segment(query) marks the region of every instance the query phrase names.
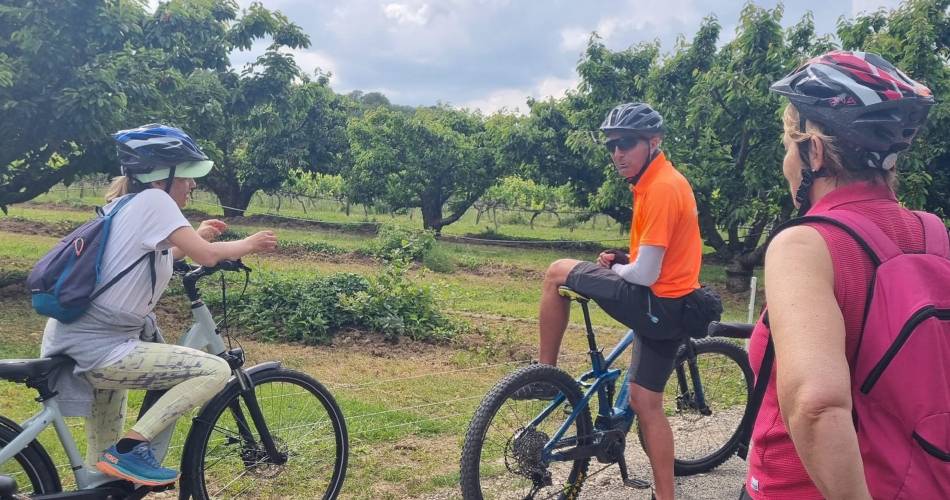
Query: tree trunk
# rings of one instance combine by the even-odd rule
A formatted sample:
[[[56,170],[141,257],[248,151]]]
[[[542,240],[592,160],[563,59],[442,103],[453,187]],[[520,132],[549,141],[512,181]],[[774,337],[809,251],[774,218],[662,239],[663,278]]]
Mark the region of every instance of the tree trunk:
[[[244,191],[241,186],[236,183],[229,183],[225,189],[219,189],[214,191],[223,207],[224,217],[238,217],[243,216],[249,204],[256,191]]]
[[[435,200],[430,200],[422,199],[421,209],[424,229],[432,229],[437,236],[441,234],[441,230],[444,224],[442,217],[442,204]]]
[[[748,265],[748,260],[741,258],[744,256],[736,256],[726,268],[727,284],[727,290],[734,293],[739,293],[748,290],[751,277],[753,276],[755,265]]]

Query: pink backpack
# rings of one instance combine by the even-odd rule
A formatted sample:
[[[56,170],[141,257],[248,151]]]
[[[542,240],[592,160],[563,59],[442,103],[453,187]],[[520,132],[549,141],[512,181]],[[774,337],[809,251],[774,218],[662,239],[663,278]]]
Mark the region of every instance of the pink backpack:
[[[950,497],[950,243],[945,226],[939,218],[929,213],[914,212],[923,222],[926,254],[905,254],[870,220],[852,211],[834,210],[820,215],[844,224],[877,265],[865,317],[864,328],[852,369],[852,393],[857,433],[869,489],[875,499],[933,499]]]
[[[906,254],[874,223],[858,213],[844,210],[832,210],[790,221],[789,226],[815,222],[832,224],[848,232],[868,254],[876,266],[865,311],[862,334],[851,369],[854,419],[868,487],[874,499],[950,499],[950,241],[947,230],[938,216],[924,212],[914,212],[923,223],[926,253]],[[750,403],[753,419],[762,398],[768,377],[760,377]],[[760,373],[770,373],[774,351],[770,340]]]

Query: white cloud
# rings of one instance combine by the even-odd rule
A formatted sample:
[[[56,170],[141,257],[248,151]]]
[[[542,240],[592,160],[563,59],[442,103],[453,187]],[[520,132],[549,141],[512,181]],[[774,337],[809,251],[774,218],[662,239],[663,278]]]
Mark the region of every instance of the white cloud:
[[[503,110],[520,114],[526,114],[529,109],[527,105],[528,98],[542,100],[551,97],[559,98],[564,96],[567,90],[575,88],[578,82],[576,77],[567,78],[547,77],[537,82],[533,88],[523,89],[511,88],[495,90],[482,98],[471,100],[459,106],[460,108],[477,109],[487,114]]]
[[[867,13],[875,11],[882,7],[889,9],[894,9],[899,5],[901,0],[852,0],[851,4],[852,6],[851,11],[852,15],[857,15],[861,13]]]
[[[572,27],[561,30],[561,49],[570,52],[578,52],[583,50],[586,46],[590,34],[590,30]]]
[[[400,24],[410,24],[420,26],[426,25],[429,21],[431,14],[429,4],[423,4],[416,9],[406,4],[394,3],[390,3],[383,6],[384,15],[388,18],[396,21]]]
[[[566,27],[560,31],[561,41],[560,48],[565,51],[576,53],[585,48],[591,32],[596,32],[605,42],[619,42],[627,45],[631,39],[639,39],[644,32],[659,34],[667,31],[672,27],[684,27],[696,22],[703,16],[703,10],[697,6],[695,0],[627,0],[626,5],[600,19],[594,25]]]
[[[695,0],[628,0],[627,7],[600,20],[595,29],[604,40],[609,40],[612,36],[643,30],[648,27],[660,32],[666,31],[672,26],[689,24],[701,18],[705,10],[697,6]]]
[[[318,68],[324,72],[328,72],[332,73],[333,81],[339,81],[341,76],[338,72],[339,65],[334,59],[324,52],[310,49],[296,49],[288,50],[286,49],[281,51],[292,54],[298,66],[308,75],[313,75],[315,70]]]

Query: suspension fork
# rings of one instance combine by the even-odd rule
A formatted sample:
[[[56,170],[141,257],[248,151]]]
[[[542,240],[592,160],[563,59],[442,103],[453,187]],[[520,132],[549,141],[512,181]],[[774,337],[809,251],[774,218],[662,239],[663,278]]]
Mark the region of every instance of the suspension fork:
[[[692,400],[688,403],[699,411],[703,415],[707,416],[712,413],[705,400],[705,395],[698,367],[695,345],[691,339],[686,339],[685,346],[687,363],[693,385]],[[677,365],[677,375],[680,386],[681,394],[688,394],[689,388],[687,385],[681,365]]]
[[[240,397],[244,402],[255,428],[257,429],[260,441],[266,451],[271,463],[279,465],[287,462],[287,455],[278,451],[273,437],[268,427],[256,398],[254,383],[244,370],[238,369],[235,373],[241,387]],[[250,447],[257,445],[246,418],[238,400],[234,400],[229,406],[231,412],[237,423],[240,435]]]

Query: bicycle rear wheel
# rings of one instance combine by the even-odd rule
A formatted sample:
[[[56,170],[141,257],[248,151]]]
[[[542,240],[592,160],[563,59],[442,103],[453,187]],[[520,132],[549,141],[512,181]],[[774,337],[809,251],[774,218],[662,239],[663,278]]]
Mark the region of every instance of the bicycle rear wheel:
[[[274,462],[261,444],[259,432],[238,384],[229,386],[221,396],[213,400],[195,420],[183,459],[182,472],[189,482],[187,486],[194,498],[294,497],[303,494],[308,498],[335,499],[342,487],[348,458],[348,438],[343,415],[329,391],[317,381],[305,374],[280,368],[258,372],[252,376],[256,398],[264,420],[282,459]]]
[[[746,351],[729,341],[715,337],[694,341],[699,380],[695,380],[690,369],[686,346],[682,346],[678,354],[674,372],[667,384],[664,393],[664,410],[670,422],[674,439],[674,473],[678,476],[687,476],[707,472],[722,464],[737,451],[741,422],[753,388],[753,374],[748,362]],[[702,412],[697,404],[697,388],[701,388],[709,412]]]
[[[10,460],[0,465],[0,475],[12,477],[17,483],[19,494],[27,496],[56,493],[62,491],[61,485],[58,474],[50,457],[38,442],[34,441]],[[0,416],[0,449],[12,441],[22,430],[16,423]]]
[[[552,366],[537,364],[520,369],[499,382],[482,401],[471,422],[465,438],[460,465],[461,494],[465,500],[498,499],[543,499],[547,498],[570,499],[576,498],[585,479],[590,459],[586,458],[569,461],[544,462],[541,450],[562,425],[572,409],[579,403],[582,397],[577,382],[563,371]],[[535,425],[530,425],[552,402],[536,400],[515,400],[511,397],[516,391],[531,384],[541,384],[555,388],[566,396],[566,401]],[[585,407],[561,440],[563,449],[585,444],[591,438],[592,426],[589,410]]]

